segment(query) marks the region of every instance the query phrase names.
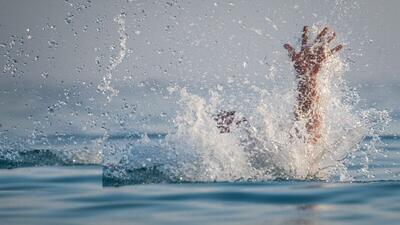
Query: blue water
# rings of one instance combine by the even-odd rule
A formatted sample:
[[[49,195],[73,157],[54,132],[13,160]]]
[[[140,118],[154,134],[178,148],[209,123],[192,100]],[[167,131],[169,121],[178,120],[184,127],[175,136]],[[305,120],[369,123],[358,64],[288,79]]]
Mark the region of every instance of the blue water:
[[[0,224],[180,224],[326,224],[400,224],[400,183],[399,179],[400,141],[394,137],[383,137],[385,156],[378,158],[369,165],[376,175],[367,181],[341,182],[303,181],[232,182],[228,183],[174,183],[121,185],[103,179],[103,168],[99,165],[73,165],[56,159],[47,151],[35,151],[28,155],[33,161],[26,163],[12,163],[8,161],[0,162],[3,169],[0,169]],[[358,169],[354,164],[350,169]],[[37,162],[33,160],[37,156]]]

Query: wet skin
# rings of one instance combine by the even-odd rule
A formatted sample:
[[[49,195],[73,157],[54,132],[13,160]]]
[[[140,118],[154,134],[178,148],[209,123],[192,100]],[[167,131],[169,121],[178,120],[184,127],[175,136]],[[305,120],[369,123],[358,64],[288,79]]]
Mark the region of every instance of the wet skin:
[[[318,107],[319,99],[317,77],[323,65],[327,59],[343,48],[343,46],[339,45],[330,50],[329,44],[335,39],[336,34],[326,27],[321,31],[313,41],[309,41],[309,26],[304,26],[302,34],[302,42],[300,51],[296,52],[294,48],[289,44],[285,44],[284,47],[287,51],[297,74],[298,84],[297,88],[298,90],[297,103],[294,114],[297,121],[304,120],[306,121],[306,129],[309,135],[308,142],[313,144],[317,143],[321,136],[320,132],[321,116]],[[238,125],[243,122],[248,122],[244,117],[238,120],[235,117],[235,111],[222,111],[213,117],[221,133],[229,133],[232,125]]]
[[[290,58],[297,73],[298,83],[298,94],[297,98],[298,102],[294,112],[296,120],[306,120],[306,129],[309,135],[309,143],[317,143],[321,136],[320,133],[321,115],[318,109],[319,98],[317,77],[323,65],[327,59],[343,48],[343,46],[339,45],[330,50],[329,44],[335,39],[336,34],[326,27],[321,31],[313,41],[309,41],[309,27],[304,25],[302,36],[302,42],[300,51],[296,52],[294,48],[289,44],[285,44],[284,47],[288,52]]]

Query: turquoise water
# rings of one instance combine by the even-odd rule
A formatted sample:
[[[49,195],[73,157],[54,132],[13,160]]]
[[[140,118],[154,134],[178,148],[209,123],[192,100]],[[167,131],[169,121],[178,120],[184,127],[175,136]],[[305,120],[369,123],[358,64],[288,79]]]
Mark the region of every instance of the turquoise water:
[[[133,181],[127,186],[103,178],[103,168],[98,165],[77,165],[62,163],[47,152],[33,151],[29,157],[32,161],[28,163],[13,163],[3,160],[0,172],[0,224],[174,224],[319,224],[400,224],[400,181],[398,181],[400,156],[400,141],[395,137],[383,137],[385,155],[370,163],[370,169],[376,175],[367,179],[350,182],[298,181],[232,182],[206,183],[178,183],[140,184]],[[356,170],[359,166],[353,165],[348,170]]]

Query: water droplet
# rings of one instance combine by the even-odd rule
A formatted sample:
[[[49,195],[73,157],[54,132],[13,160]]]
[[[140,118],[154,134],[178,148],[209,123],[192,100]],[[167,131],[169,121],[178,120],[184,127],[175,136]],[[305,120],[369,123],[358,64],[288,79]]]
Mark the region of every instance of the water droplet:
[[[58,46],[58,42],[57,42],[54,40],[49,40],[48,43],[49,48],[57,48]]]
[[[48,109],[49,114],[50,113],[54,113],[54,111],[55,111],[53,106],[49,106]]]
[[[48,78],[49,74],[46,72],[44,72],[40,75],[44,78]]]
[[[69,12],[67,16],[64,20],[66,24],[71,24],[73,21],[74,15],[70,13]]]

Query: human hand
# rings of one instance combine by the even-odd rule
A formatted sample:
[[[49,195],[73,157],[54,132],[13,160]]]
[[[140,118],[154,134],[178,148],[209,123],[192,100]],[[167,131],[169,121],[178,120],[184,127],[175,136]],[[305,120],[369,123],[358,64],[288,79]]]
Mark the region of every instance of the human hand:
[[[285,44],[284,47],[288,52],[291,59],[294,63],[294,67],[298,74],[301,75],[316,76],[325,60],[339,51],[344,47],[341,44],[332,49],[329,48],[329,44],[335,39],[336,35],[334,32],[329,32],[330,30],[327,26],[317,35],[316,39],[312,42],[308,42],[309,36],[309,27],[304,25],[302,36],[302,44],[300,52],[296,53],[295,49],[289,44]]]

